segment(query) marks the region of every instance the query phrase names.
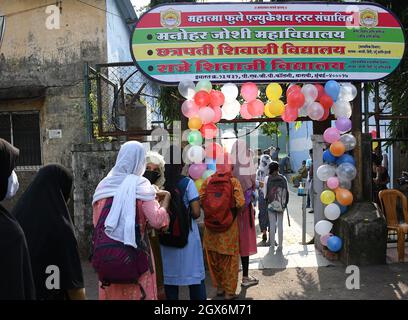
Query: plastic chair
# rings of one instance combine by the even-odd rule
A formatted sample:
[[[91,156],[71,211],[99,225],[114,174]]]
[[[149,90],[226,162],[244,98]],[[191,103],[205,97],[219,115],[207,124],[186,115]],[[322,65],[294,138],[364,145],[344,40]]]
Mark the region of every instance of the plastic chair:
[[[397,233],[397,242],[398,258],[399,262],[403,262],[405,254],[405,235],[408,234],[408,203],[407,198],[404,194],[399,191],[395,189],[391,189],[387,190],[383,190],[379,192],[379,197],[381,205],[382,210],[385,216],[387,223],[387,230],[395,230]],[[399,199],[402,206],[404,220],[403,224],[398,221],[397,206],[398,200]]]

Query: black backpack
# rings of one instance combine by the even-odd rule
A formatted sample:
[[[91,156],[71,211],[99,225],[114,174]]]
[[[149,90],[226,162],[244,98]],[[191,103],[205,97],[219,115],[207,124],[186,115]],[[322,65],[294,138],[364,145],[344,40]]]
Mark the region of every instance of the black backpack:
[[[174,191],[170,192],[171,194],[171,199],[169,208],[168,212],[170,219],[169,227],[167,231],[159,233],[159,240],[161,245],[166,246],[181,248],[187,246],[189,233],[192,227],[191,220],[190,207],[186,208],[184,204],[183,198],[187,188],[190,179],[184,176],[177,184],[177,186]]]

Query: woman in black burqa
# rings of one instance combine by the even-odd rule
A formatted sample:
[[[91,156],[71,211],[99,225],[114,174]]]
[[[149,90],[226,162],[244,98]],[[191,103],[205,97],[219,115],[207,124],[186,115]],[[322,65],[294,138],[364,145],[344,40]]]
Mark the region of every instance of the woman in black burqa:
[[[0,262],[0,300],[16,300],[35,299],[35,292],[28,250],[26,240],[22,229],[14,217],[0,204],[0,251],[1,255]],[[10,179],[16,164],[16,160],[20,151],[4,140],[0,138],[0,201],[4,200],[11,197],[10,192]]]
[[[61,165],[47,165],[41,169],[17,203],[13,211],[26,236],[30,254],[37,296],[38,300],[69,299],[85,299],[85,293],[82,269],[72,222],[67,206],[71,192],[73,179],[71,173]]]

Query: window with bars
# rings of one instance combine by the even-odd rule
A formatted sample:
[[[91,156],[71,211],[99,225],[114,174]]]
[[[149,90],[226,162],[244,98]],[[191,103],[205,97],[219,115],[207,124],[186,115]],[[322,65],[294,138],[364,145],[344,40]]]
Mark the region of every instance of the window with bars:
[[[39,114],[38,112],[15,112],[10,113],[0,113],[0,137],[8,141],[20,150],[20,155],[17,161],[17,166],[34,166],[41,165],[41,152],[40,137]]]

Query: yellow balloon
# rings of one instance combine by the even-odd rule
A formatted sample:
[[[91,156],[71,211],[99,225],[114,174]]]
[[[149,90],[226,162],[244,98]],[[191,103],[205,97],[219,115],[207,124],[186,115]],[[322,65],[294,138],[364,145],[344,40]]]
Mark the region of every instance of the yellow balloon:
[[[372,149],[374,150],[378,147],[379,143],[378,141],[374,141],[372,144]]]
[[[189,119],[188,123],[188,127],[192,130],[199,130],[202,126],[202,122],[200,118],[197,117],[193,117]]]
[[[269,109],[269,112],[274,115],[277,116],[278,116],[282,115],[285,109],[285,107],[284,103],[280,100],[275,100],[273,101],[272,101],[267,104]]]
[[[266,95],[268,98],[268,99],[272,101],[277,100],[281,97],[283,91],[281,86],[277,83],[272,83],[268,85],[266,89]]]
[[[326,205],[328,205],[334,202],[336,198],[335,193],[333,191],[329,190],[326,190],[322,192],[320,198],[322,203]]]
[[[268,102],[265,106],[264,110],[264,114],[269,118],[273,118],[277,116],[276,115],[270,112],[270,107],[269,109],[270,102]]]
[[[195,180],[195,185],[198,191],[200,191],[202,185],[204,181],[204,180],[200,178],[200,179]]]

